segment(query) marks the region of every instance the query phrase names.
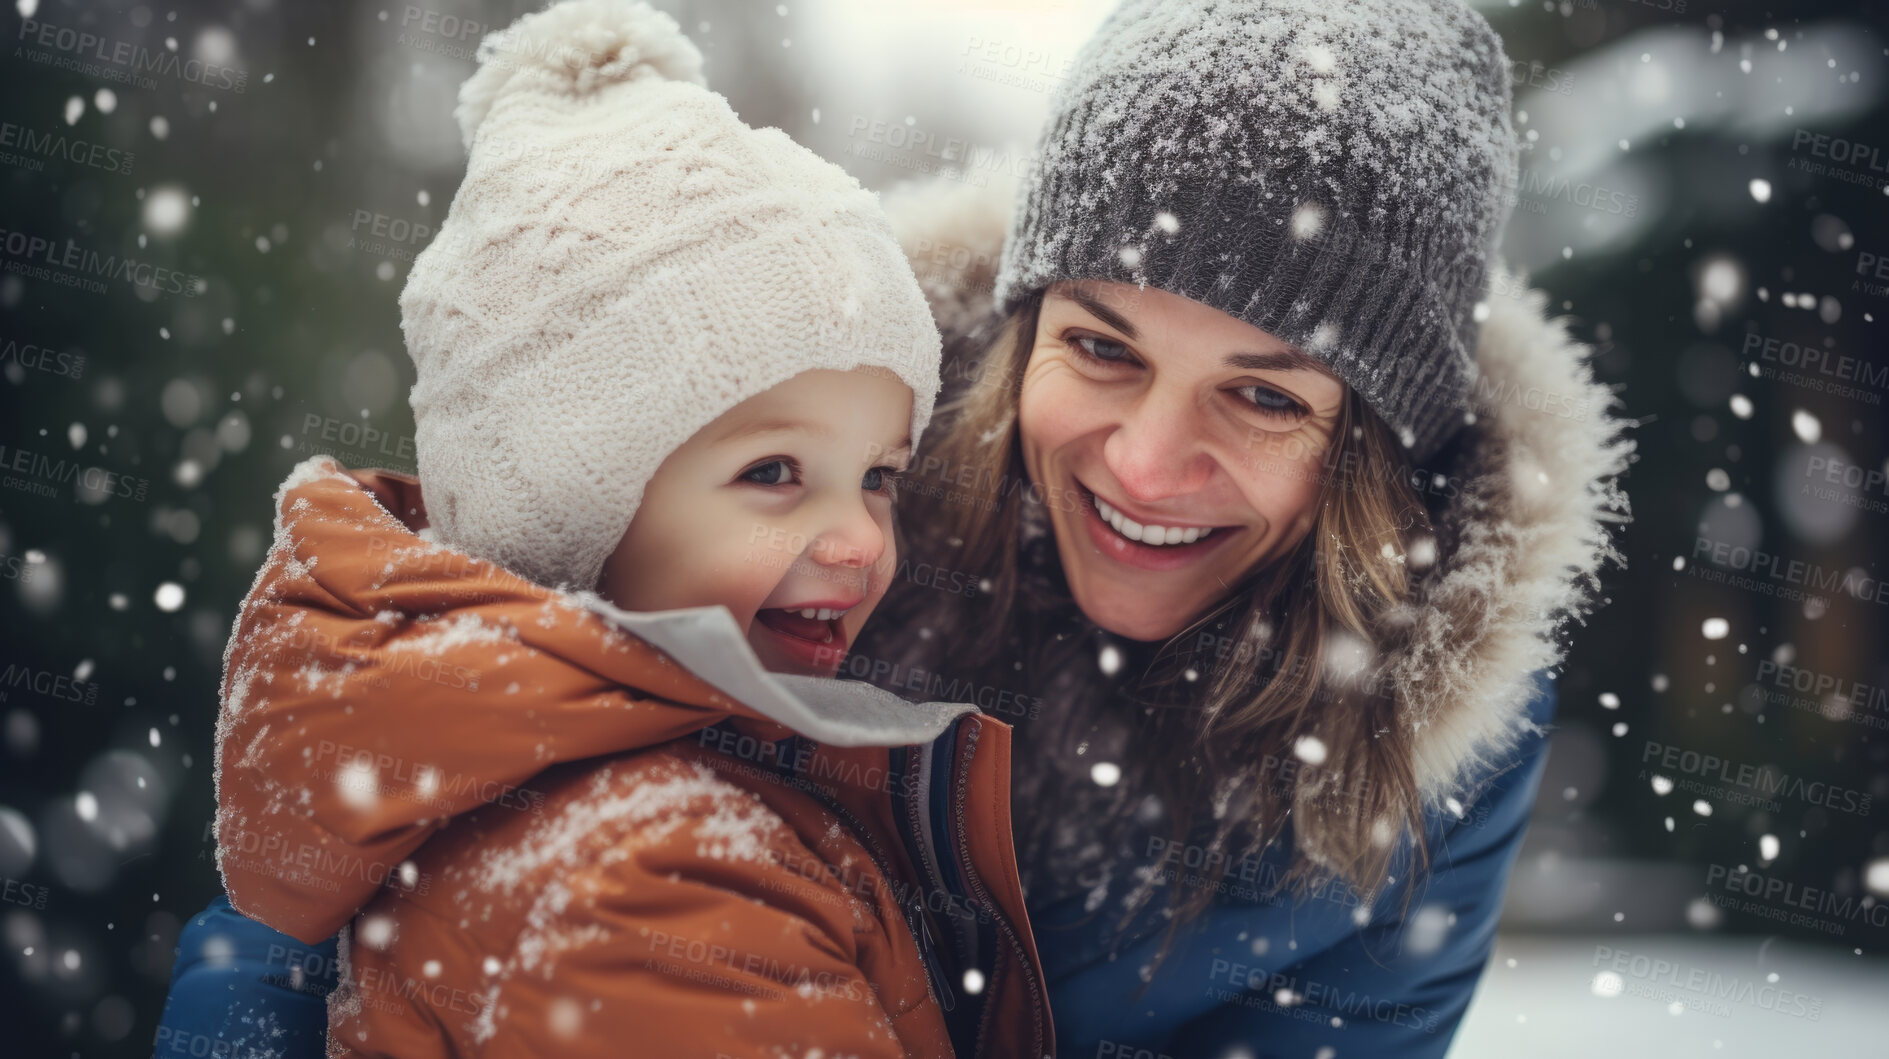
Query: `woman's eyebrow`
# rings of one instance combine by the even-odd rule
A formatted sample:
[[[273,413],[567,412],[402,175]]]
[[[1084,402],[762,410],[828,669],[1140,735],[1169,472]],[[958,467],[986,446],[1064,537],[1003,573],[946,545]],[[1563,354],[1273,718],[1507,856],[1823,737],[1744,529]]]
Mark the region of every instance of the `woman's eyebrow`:
[[[1123,316],[1103,303],[1101,299],[1092,291],[1079,286],[1071,286],[1062,292],[1091,314],[1131,339],[1137,339],[1139,335],[1137,329]]]
[[[1226,355],[1224,362],[1227,366],[1249,371],[1283,371],[1310,370],[1329,375],[1330,371],[1323,362],[1312,356],[1297,350],[1288,349],[1262,353],[1235,353]]]

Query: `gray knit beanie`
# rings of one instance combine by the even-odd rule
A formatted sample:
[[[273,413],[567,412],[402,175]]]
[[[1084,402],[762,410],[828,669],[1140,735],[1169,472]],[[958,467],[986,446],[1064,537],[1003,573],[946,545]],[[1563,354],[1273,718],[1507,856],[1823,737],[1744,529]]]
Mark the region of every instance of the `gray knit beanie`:
[[[1017,205],[994,294],[1006,313],[1032,292],[1060,279],[1101,279],[1153,286],[1224,311],[1318,356],[1399,433],[1417,461],[1433,456],[1464,422],[1476,371],[1473,355],[1489,268],[1506,214],[1518,149],[1510,121],[1509,63],[1492,27],[1460,0],[1124,0],[1079,53],[1053,104],[1037,167]]]

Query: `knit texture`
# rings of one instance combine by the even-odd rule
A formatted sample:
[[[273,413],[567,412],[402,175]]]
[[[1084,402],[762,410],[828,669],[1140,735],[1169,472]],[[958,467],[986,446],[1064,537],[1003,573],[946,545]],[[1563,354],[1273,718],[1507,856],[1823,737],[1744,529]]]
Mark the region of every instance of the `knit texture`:
[[[1054,102],[1036,168],[1018,204],[994,293],[1001,311],[1055,280],[1098,279],[1152,286],[1217,308],[1316,355],[1395,428],[1418,461],[1433,455],[1465,421],[1476,371],[1473,357],[1490,259],[1508,211],[1502,192],[1516,164],[1508,64],[1499,39],[1483,18],[1458,0],[1124,0],[1081,50]]]
[[[872,192],[775,129],[750,130],[702,81],[700,53],[669,16],[633,0],[567,0],[485,39],[456,113],[469,151],[467,172],[438,236],[416,260],[400,299],[403,333],[418,374],[411,395],[419,476],[437,540],[552,586],[589,590],[638,509],[646,483],[669,453],[731,407],[809,369],[888,368],[912,389],[914,444],[929,420],[939,381],[939,339],[925,301]]]

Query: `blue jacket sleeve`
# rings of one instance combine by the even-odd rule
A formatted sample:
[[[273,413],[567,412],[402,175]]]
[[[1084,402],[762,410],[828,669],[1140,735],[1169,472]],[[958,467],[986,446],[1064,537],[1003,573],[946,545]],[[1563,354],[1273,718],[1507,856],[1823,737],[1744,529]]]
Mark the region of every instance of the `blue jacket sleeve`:
[[[1438,1059],[1446,1053],[1493,946],[1503,893],[1533,806],[1545,758],[1546,737],[1531,734],[1489,775],[1459,820],[1454,818],[1432,835],[1430,876],[1407,905],[1400,899],[1389,901],[1367,925],[1335,945],[1248,986],[1251,1004],[1226,1004],[1184,1028],[1169,1050],[1176,1055],[1225,1054],[1236,1044],[1265,1059],[1312,1059],[1329,1046],[1339,1055],[1393,1055],[1408,1059]],[[1541,725],[1553,718],[1554,686],[1539,677],[1530,719]]]
[[[170,990],[154,1043],[154,1059],[213,1056],[226,1059],[324,1059],[327,1022],[325,999],[336,983],[336,940],[311,946],[237,913],[221,894],[203,912],[191,918],[180,935]]]

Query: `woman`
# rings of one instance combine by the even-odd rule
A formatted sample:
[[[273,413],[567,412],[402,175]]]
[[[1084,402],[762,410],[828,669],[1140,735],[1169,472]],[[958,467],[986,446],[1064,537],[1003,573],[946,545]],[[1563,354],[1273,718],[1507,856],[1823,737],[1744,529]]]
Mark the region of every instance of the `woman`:
[[[1515,155],[1506,59],[1492,29],[1457,0],[1390,0],[1364,5],[1125,0],[1076,59],[998,256],[1000,221],[948,193],[908,195],[893,207],[908,249],[951,245],[999,269],[929,277],[955,391],[920,455],[901,515],[913,555],[985,589],[972,599],[906,584],[858,652],[902,687],[929,681],[981,702],[1019,703],[1014,814],[1031,924],[1043,957],[1062,1054],[1442,1055],[1491,946],[1502,889],[1538,784],[1560,622],[1583,615],[1626,504],[1615,483],[1630,454],[1577,347],[1531,293],[1492,265]]]

